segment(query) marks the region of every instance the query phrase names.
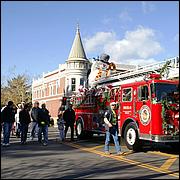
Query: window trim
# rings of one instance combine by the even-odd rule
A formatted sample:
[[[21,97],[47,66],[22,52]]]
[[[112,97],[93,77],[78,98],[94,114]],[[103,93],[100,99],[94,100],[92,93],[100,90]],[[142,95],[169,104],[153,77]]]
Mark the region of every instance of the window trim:
[[[138,102],[147,101],[149,100],[149,94],[150,96],[149,88],[147,84],[143,85],[138,86],[137,95]],[[139,88],[145,87],[143,86],[146,86],[148,90],[148,94],[147,99],[143,100],[140,100],[139,97]],[[142,98],[142,97],[141,96],[141,98]]]
[[[133,88],[132,87],[128,87],[126,88],[122,88],[122,102],[132,102],[132,98],[133,100],[132,96]],[[126,89],[130,89],[131,91],[131,100],[129,101],[124,101],[123,98],[123,91]]]

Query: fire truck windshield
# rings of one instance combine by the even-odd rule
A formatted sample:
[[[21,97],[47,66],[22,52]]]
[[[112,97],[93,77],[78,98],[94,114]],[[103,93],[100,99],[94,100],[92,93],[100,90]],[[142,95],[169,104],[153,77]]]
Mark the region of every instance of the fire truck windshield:
[[[178,90],[179,88],[177,84],[173,84],[161,83],[154,83],[156,84],[151,84],[151,91],[153,95],[154,93],[156,100],[156,102],[160,102],[164,100],[165,99],[170,103],[178,103],[179,99],[179,90]]]

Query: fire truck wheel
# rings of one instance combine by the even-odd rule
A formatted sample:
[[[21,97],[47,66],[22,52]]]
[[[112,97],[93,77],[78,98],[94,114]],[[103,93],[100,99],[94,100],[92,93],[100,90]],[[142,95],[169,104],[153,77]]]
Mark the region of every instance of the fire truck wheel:
[[[76,132],[77,138],[83,138],[84,135],[83,124],[81,120],[78,120],[76,126]]]
[[[139,143],[139,141],[137,129],[135,123],[131,123],[133,122],[130,123],[126,126],[124,134],[124,138],[126,145],[128,148],[129,149],[135,151],[139,151],[141,147]]]

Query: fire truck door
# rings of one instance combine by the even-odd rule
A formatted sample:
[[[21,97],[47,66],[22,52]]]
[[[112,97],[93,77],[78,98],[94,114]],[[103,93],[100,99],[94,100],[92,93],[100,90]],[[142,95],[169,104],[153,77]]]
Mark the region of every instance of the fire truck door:
[[[124,87],[126,88],[122,88],[121,102],[120,107],[120,119],[126,119],[132,117],[133,113],[133,88],[131,87]]]
[[[139,125],[140,133],[147,134],[151,133],[150,132],[150,128],[151,114],[150,100],[149,93],[148,85],[141,85],[137,87],[136,104],[135,110],[136,108],[136,116],[139,123]]]

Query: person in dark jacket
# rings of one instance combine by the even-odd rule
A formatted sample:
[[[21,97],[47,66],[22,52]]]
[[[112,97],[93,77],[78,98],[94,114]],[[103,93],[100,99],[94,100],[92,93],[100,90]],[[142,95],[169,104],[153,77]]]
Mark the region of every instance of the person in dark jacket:
[[[31,122],[31,118],[30,117],[28,104],[25,104],[23,110],[22,109],[19,113],[19,119],[21,130],[21,144],[26,144],[28,129],[29,123]]]
[[[38,141],[39,143],[43,143],[43,144],[45,147],[48,143],[48,130],[49,118],[49,114],[46,113],[48,112],[43,109],[40,109],[38,113],[38,122],[37,120],[39,129],[38,134]],[[42,142],[42,132],[44,137],[44,142]]]
[[[32,141],[35,136],[35,131],[37,127],[38,121],[38,113],[40,110],[39,106],[39,102],[37,101],[35,101],[34,106],[31,111],[32,124],[31,137]]]
[[[11,101],[9,101],[7,106],[2,110],[1,115],[1,123],[3,123],[3,144],[1,145],[5,146],[9,146],[10,145],[9,142],[10,134],[12,126],[15,121],[15,115],[13,107],[13,102]]]
[[[68,110],[67,108],[63,114],[63,118],[65,122],[65,138],[67,133],[69,126],[71,129],[71,141],[74,141],[74,130],[75,116],[75,112],[72,108],[73,105],[71,103],[68,108]]]
[[[46,115],[46,116],[48,123],[48,127],[50,123],[50,115],[48,109],[46,108],[46,104],[44,102],[41,106],[43,111]]]

